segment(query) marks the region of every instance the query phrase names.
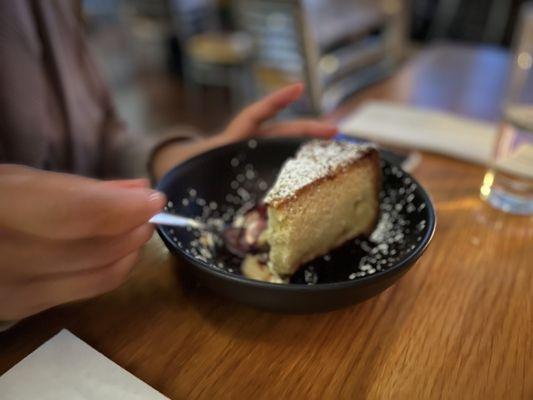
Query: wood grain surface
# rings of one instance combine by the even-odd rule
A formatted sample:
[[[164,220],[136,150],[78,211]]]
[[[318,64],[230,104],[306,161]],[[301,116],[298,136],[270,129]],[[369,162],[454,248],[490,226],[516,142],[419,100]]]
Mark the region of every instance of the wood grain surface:
[[[228,301],[196,286],[184,273],[184,268],[171,258],[157,237],[151,241],[130,280],[119,290],[99,298],[58,308],[28,319],[0,336],[0,373],[4,372],[61,329],[66,328],[111,359],[172,399],[533,399],[533,218],[510,216],[494,210],[479,200],[478,191],[483,174],[483,168],[436,155],[423,154],[423,160],[414,174],[427,189],[435,201],[438,217],[437,231],[432,243],[420,261],[395,285],[376,297],[358,305],[329,313],[310,315],[284,315],[260,311]],[[379,98],[450,110],[475,117],[497,119],[508,59],[506,54],[496,50],[440,46],[422,52],[392,78],[359,94],[334,116],[339,117],[366,99]]]

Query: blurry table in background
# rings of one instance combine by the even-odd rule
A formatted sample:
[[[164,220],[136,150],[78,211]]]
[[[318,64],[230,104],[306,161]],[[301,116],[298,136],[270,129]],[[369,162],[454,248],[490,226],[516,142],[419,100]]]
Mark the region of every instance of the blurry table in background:
[[[446,398],[450,399],[533,398],[533,218],[510,216],[492,209],[477,197],[484,168],[424,152],[422,162],[414,173],[435,200],[438,217],[437,231],[432,243],[417,265],[396,284],[377,297],[352,307],[324,314],[306,315],[285,315],[262,312],[228,301],[195,286],[180,272],[184,269],[174,261],[157,238],[150,243],[138,267],[127,284],[115,292],[93,300],[61,307],[28,319],[0,336],[0,373],[4,372],[62,328],[66,328],[111,359],[170,398],[288,398],[413,399]],[[441,46],[423,51],[392,78],[359,94],[332,117],[339,118],[367,99],[386,99],[447,110],[474,117],[497,121],[508,59],[505,53],[491,49]]]
[[[465,116],[486,120],[497,121],[500,116],[500,104],[504,93],[509,64],[509,56],[506,51],[495,48],[441,44],[423,50],[411,60],[394,76],[383,83],[371,87],[344,103],[331,117],[336,118],[342,117],[369,99],[378,99],[406,103],[417,106],[453,112]]]

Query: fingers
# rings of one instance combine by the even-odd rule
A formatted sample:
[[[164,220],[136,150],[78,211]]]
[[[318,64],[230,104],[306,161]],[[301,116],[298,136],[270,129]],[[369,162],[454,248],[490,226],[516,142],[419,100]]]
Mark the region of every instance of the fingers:
[[[284,122],[276,123],[264,128],[259,131],[259,135],[274,136],[300,136],[302,135],[315,137],[330,138],[334,136],[338,131],[337,127],[331,124],[314,120],[301,119],[303,120],[295,120]]]
[[[21,287],[15,287],[8,293],[0,299],[3,302],[7,302],[1,317],[7,320],[23,318],[60,304],[92,297],[108,292],[118,287],[124,282],[139,256],[140,252],[136,251],[127,255],[118,261],[98,269],[59,276],[47,279],[36,280]]]
[[[275,115],[300,97],[304,89],[303,84],[297,83],[278,90],[245,108],[230,124],[226,130],[228,132],[236,138],[243,138],[248,136],[252,133],[256,131],[261,123],[275,116]]]
[[[0,241],[0,275],[6,280],[22,282],[32,278],[39,278],[51,277],[59,274],[77,272],[97,268],[112,263],[128,254],[141,248],[153,235],[154,227],[150,224],[144,224],[128,233],[113,237],[102,237],[69,241],[44,239],[37,238],[22,234],[12,233]],[[31,244],[31,251],[27,251],[27,247]]]
[[[166,199],[163,194],[149,189],[146,180],[115,181],[105,182],[71,175],[42,171],[14,165],[0,165],[0,319],[20,318],[65,302],[94,296],[117,287],[125,278],[138,257],[139,249],[153,234],[153,227],[147,224],[148,219],[164,207]]]
[[[125,234],[119,236],[108,238],[96,238],[85,240],[77,240],[67,252],[63,251],[63,258],[61,263],[56,263],[56,266],[51,265],[45,270],[48,272],[55,272],[60,273],[82,271],[91,269],[113,263],[131,253],[137,251],[153,237],[154,227],[152,224],[144,224]],[[55,252],[60,251],[60,246],[56,246]],[[53,254],[51,258],[60,259]],[[35,271],[37,274],[41,271]]]
[[[297,83],[278,90],[268,95],[244,109],[242,113],[245,117],[256,123],[260,123],[275,116],[280,111],[299,98],[302,93],[304,88],[301,83]]]
[[[141,178],[139,179],[119,180],[105,181],[104,183],[107,185],[116,187],[129,188],[148,188],[150,185],[149,179]]]
[[[162,210],[167,200],[163,193],[144,188],[136,189],[112,188],[101,182],[91,187],[86,187],[79,195],[78,199],[73,199],[66,207],[62,220],[67,219],[69,215],[75,215],[78,219],[70,223],[67,229],[63,230],[62,235],[71,238],[79,238],[95,236],[106,236],[117,235],[131,230],[147,222],[153,215]]]
[[[144,187],[144,181],[104,182],[72,175],[48,172],[16,166],[0,167],[0,223],[3,227],[50,239],[74,239],[98,236],[115,235],[126,232],[145,223],[153,215],[161,210],[166,203],[165,195]]]

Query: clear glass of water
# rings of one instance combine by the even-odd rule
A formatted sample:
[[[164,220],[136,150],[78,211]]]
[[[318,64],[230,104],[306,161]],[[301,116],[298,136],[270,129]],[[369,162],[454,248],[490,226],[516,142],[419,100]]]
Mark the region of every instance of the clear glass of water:
[[[515,40],[511,71],[508,84],[508,91],[504,100],[500,125],[493,155],[489,168],[484,177],[480,191],[481,197],[494,207],[513,214],[533,215],[533,3],[526,3],[523,8]]]

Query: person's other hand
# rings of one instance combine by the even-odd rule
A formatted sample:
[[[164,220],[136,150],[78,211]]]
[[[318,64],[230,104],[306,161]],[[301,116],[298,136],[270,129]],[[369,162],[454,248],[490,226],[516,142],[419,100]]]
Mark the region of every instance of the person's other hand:
[[[148,219],[163,208],[166,200],[163,194],[147,188],[147,180],[112,181],[106,182],[70,175],[42,171],[14,165],[0,165],[0,320],[19,319],[63,303],[95,296],[109,291],[119,286],[126,278],[138,258],[140,249],[153,235],[153,227],[147,223]]]
[[[309,136],[327,138],[334,136],[337,132],[337,128],[333,125],[313,119],[299,119],[269,123],[269,120],[299,98],[303,94],[304,87],[300,82],[286,87],[276,91],[243,109],[230,123],[224,131],[219,136],[220,142],[229,142],[241,140],[256,136]]]
[[[268,121],[299,98],[303,94],[304,87],[300,82],[278,90],[243,109],[229,124],[221,133],[207,139],[190,143],[174,143],[160,148],[154,156],[151,173],[158,180],[169,170],[174,166],[200,153],[215,147],[257,136],[308,136],[324,138],[329,138],[337,134],[337,128],[332,124],[313,119],[298,119],[286,121],[272,122]]]

